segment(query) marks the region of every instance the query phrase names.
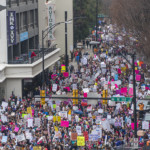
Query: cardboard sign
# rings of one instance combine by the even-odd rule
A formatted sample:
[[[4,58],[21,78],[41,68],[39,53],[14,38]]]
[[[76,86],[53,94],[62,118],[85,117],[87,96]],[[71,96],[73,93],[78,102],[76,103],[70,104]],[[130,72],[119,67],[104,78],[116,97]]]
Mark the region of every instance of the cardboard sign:
[[[77,139],[77,133],[73,133],[72,131],[71,135],[71,139],[72,141],[76,141]]]
[[[33,146],[33,150],[42,150],[42,147],[40,146]]]
[[[83,136],[78,136],[77,139],[77,146],[85,146],[85,137]]]

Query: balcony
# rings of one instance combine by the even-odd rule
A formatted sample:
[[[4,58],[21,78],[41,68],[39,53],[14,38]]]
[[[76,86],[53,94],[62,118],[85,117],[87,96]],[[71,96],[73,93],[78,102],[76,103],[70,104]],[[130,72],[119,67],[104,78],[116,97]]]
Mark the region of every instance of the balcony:
[[[4,82],[6,78],[7,79],[11,79],[15,78],[16,79],[31,78],[35,77],[37,75],[42,72],[42,55],[40,52],[40,55],[36,57],[32,60],[28,61],[28,63],[24,63],[26,62],[21,60],[20,63],[16,62],[18,63],[6,64],[0,65],[0,83]],[[48,68],[59,60],[60,58],[59,56],[60,48],[56,48],[58,49],[48,50],[49,51],[45,52],[44,63],[44,69],[46,69]]]
[[[29,54],[21,54],[21,56],[18,56],[14,59],[16,60],[10,61],[8,61],[8,64],[31,64],[37,61],[42,58],[42,51],[35,51],[36,56],[32,57],[33,58],[29,57]],[[48,48],[44,50],[44,54],[45,56],[49,54],[57,49],[55,45],[54,47]]]

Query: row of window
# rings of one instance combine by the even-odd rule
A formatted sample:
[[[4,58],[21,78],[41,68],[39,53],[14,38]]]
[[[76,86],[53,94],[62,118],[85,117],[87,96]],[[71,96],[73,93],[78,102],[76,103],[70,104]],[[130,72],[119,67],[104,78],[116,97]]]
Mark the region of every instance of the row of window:
[[[16,27],[16,31],[19,33],[24,31],[28,31],[28,28],[31,28],[38,27],[38,9],[34,9],[36,10],[25,11],[27,12],[17,13],[16,16],[16,22],[17,26]]]
[[[27,4],[33,2],[31,3],[38,2],[38,0],[7,0],[7,6],[11,7],[13,5],[18,5],[18,6],[22,3],[26,3]]]

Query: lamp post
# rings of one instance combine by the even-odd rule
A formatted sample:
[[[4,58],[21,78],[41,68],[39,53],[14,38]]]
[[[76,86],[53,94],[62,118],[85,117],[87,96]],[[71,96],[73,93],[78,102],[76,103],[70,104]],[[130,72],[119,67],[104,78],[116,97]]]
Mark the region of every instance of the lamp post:
[[[96,42],[97,40],[97,34],[98,22],[98,0],[96,0]]]
[[[45,79],[44,68],[45,68],[44,65],[44,40],[52,29],[59,25],[63,23],[65,23],[65,44],[66,48],[65,53],[65,61],[66,59],[65,64],[67,64],[66,66],[66,70],[68,70],[68,66],[67,68],[68,64],[68,59],[67,48],[68,50],[67,43],[67,24],[71,22],[71,21],[77,19],[81,19],[81,18],[83,19],[87,17],[76,17],[72,19],[68,20],[67,19],[67,13],[65,10],[65,22],[59,22],[55,24],[50,27],[49,27],[44,30],[42,30],[42,49],[41,47],[42,51],[42,89],[44,90]]]
[[[65,60],[66,72],[68,72],[68,44],[67,31],[67,11],[65,11]]]

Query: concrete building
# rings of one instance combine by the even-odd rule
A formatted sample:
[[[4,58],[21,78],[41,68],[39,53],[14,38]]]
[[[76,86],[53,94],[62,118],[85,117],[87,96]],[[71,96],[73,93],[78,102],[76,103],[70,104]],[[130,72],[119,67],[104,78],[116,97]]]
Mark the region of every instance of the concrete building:
[[[49,15],[48,10],[49,6],[51,6],[53,7],[53,11],[54,19],[51,24],[52,25],[56,24],[54,23],[65,22],[65,11],[67,11],[67,20],[73,19],[73,0],[39,0],[39,4],[38,2],[39,7],[38,12],[39,10],[39,42],[41,47],[42,41],[42,30],[45,30],[48,26],[49,28]],[[57,47],[61,48],[60,55],[64,55],[65,53],[65,23],[61,23],[53,29],[53,38],[49,38],[49,36],[46,37],[44,41],[45,48],[51,45],[57,45]],[[67,33],[68,39],[67,37],[68,45],[68,55],[70,55],[70,50],[74,49],[73,48],[73,20],[72,22],[67,24]]]
[[[0,11],[0,25],[0,98],[4,97],[8,99],[12,92],[17,96],[22,97],[24,94],[24,89],[29,83],[29,87],[32,87],[34,79],[38,77],[39,78],[42,71],[42,53],[39,48],[39,29],[38,10],[38,0],[0,0],[0,5],[7,6],[7,10]],[[49,68],[52,65],[60,59],[60,48],[52,47],[45,51],[45,69]],[[31,54],[34,50],[36,56],[31,59]],[[37,80],[41,82],[41,79]]]

